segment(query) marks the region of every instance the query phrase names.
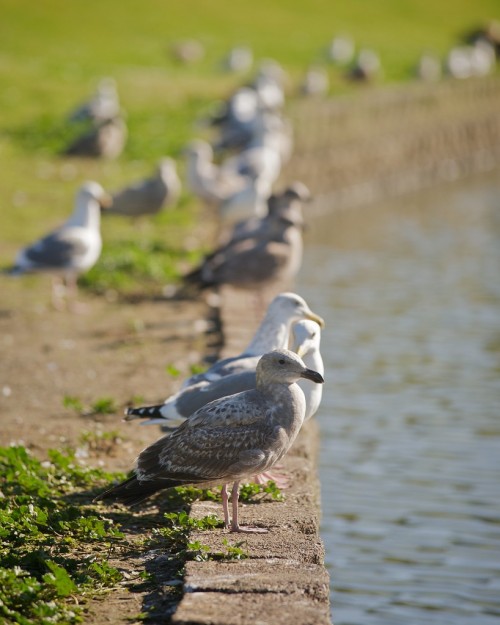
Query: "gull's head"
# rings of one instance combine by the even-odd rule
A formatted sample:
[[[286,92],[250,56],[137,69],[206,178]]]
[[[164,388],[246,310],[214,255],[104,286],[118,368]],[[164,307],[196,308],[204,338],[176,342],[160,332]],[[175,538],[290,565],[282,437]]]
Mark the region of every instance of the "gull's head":
[[[115,79],[111,77],[103,77],[99,82],[97,87],[97,91],[100,95],[105,96],[116,96],[117,92],[117,84]]]
[[[286,321],[290,323],[304,319],[308,319],[317,323],[320,327],[324,327],[324,320],[310,309],[305,300],[300,296],[292,292],[284,292],[276,296],[269,305],[267,315],[282,321]]]
[[[112,201],[111,197],[103,188],[100,184],[94,181],[86,181],[79,189],[77,193],[77,204],[79,203],[88,204],[90,200],[95,200],[101,208],[107,208],[111,205]]]
[[[301,358],[297,354],[285,349],[280,350],[274,350],[263,355],[259,361],[256,368],[257,388],[262,385],[273,384],[292,384],[302,378],[310,380],[316,383],[324,383],[324,379],[320,373],[307,368]]]
[[[303,183],[299,181],[295,181],[290,185],[286,188],[283,194],[285,198],[292,201],[294,200],[298,200],[302,202],[309,202],[312,198],[311,192],[307,186]]]
[[[296,322],[292,328],[292,333],[291,350],[297,354],[300,358],[304,358],[309,353],[319,350],[320,347],[321,331],[319,324],[311,319],[306,319]]]

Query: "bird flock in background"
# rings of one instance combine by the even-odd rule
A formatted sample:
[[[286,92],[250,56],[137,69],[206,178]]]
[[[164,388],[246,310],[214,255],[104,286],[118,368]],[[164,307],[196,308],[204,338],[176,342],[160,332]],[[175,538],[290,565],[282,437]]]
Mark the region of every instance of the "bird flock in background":
[[[99,498],[134,505],[163,489],[186,484],[205,486],[222,485],[222,500],[225,526],[231,531],[266,531],[238,524],[238,483],[252,478],[259,483],[272,479],[285,488],[289,480],[271,470],[291,447],[303,423],[315,414],[321,402],[324,369],[320,351],[320,335],[324,322],[297,293],[276,291],[250,344],[241,354],[217,362],[205,372],[186,379],[179,390],[159,405],[126,409],[126,420],[142,419],[144,424],[159,424],[165,435],[139,455],[133,476],[103,493]],[[277,61],[263,61],[251,82],[237,89],[205,123],[216,135],[211,142],[197,138],[185,147],[185,184],[217,217],[219,228],[213,251],[184,276],[176,295],[197,297],[205,289],[228,285],[260,295],[265,290],[291,284],[302,263],[303,206],[312,196],[303,182],[295,181],[276,191],[293,149],[293,130],[284,113],[286,75]],[[102,247],[100,228],[101,212],[135,219],[156,214],[179,199],[182,186],[174,159],[164,157],[150,177],[109,193],[96,182],[87,182],[77,191],[73,213],[62,226],[20,251],[9,273],[47,272],[53,275],[52,301],[55,307],[76,306],[76,278],[97,263]],[[114,79],[102,78],[93,97],[69,114],[68,123],[87,123],[86,131],[66,148],[65,155],[116,158],[125,146],[127,130]],[[490,72],[500,47],[500,31],[493,28],[471,37],[468,45],[450,51],[445,66],[450,75],[462,78]],[[369,81],[381,74],[381,62],[375,51],[357,48],[348,36],[335,37],[326,50],[329,61],[349,68],[350,79]],[[300,88],[302,94],[317,95],[328,92],[328,72],[319,64],[308,69]],[[222,63],[225,71],[246,72],[253,65],[252,49],[241,46],[230,51]],[[203,47],[195,41],[178,42],[171,50],[178,62],[189,63],[203,58]],[[419,60],[419,78],[436,81],[441,75],[441,63],[428,53]],[[232,484],[232,510],[230,515],[228,486]]]

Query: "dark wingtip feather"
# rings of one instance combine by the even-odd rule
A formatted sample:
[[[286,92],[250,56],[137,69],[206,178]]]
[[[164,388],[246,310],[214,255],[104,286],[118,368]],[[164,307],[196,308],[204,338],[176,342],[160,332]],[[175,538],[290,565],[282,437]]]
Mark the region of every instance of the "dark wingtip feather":
[[[92,500],[96,502],[105,500],[123,504],[127,506],[134,506],[145,500],[159,491],[179,485],[180,482],[172,480],[151,480],[139,481],[135,475],[118,484],[108,489],[96,497]]]
[[[126,408],[124,420],[128,421],[139,418],[147,419],[156,418],[163,418],[161,411],[163,404],[159,404],[161,405],[147,406],[135,408],[130,407]]]
[[[151,496],[160,489],[156,483],[152,489],[153,483],[141,483],[135,475],[126,480],[108,489],[96,497],[92,501],[96,502],[105,500],[123,504],[127,506],[132,506],[137,504]]]

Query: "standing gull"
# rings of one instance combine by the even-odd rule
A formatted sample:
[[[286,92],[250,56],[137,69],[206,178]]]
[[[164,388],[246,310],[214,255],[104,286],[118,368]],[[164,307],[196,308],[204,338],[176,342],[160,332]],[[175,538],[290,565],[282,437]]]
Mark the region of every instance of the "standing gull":
[[[201,140],[192,141],[186,148],[187,162],[186,176],[189,189],[207,203],[217,205],[235,193],[239,191],[248,184],[249,176],[243,175],[235,170],[225,171],[213,162],[213,150],[209,143]]]
[[[153,215],[159,212],[165,205],[175,203],[180,195],[181,183],[177,173],[175,161],[170,158],[162,158],[153,176],[125,188],[112,194],[112,203],[106,212],[132,217],[139,217],[145,215]]]
[[[304,319],[297,322],[292,328],[291,350],[299,355],[307,367],[316,371],[324,376],[324,365],[320,350],[321,330],[319,324],[312,320],[308,319]],[[306,407],[305,420],[310,419],[317,411],[321,402],[323,388],[304,379],[299,381],[298,383],[303,392],[305,397]]]
[[[116,85],[116,81],[112,78],[102,78],[98,84],[96,92],[90,100],[80,105],[73,111],[69,117],[70,122],[86,120],[100,121],[114,117],[120,113],[120,105]]]
[[[101,207],[109,203],[110,199],[101,186],[95,182],[87,182],[79,190],[76,196],[75,207],[72,215],[62,226],[19,252],[16,258],[14,265],[8,272],[13,275],[18,275],[35,272],[53,273],[53,304],[58,309],[62,307],[61,291],[69,289],[74,293],[76,289],[76,280],[78,275],[90,269],[98,259],[101,252],[102,244],[100,229],[100,219]]]
[[[181,423],[194,412],[211,401],[227,395],[256,388],[256,377],[254,368],[228,375],[211,382],[201,381],[186,387],[167,399],[163,404],[138,408],[127,408],[125,420],[129,421],[135,419],[148,419],[142,425],[160,424],[165,431],[169,431]],[[299,321],[292,326],[292,350],[300,356],[307,367],[323,374],[324,370],[323,362],[319,351],[320,341],[320,325],[313,320],[305,319]],[[321,400],[322,388],[306,380],[302,380],[298,383],[304,393],[306,404],[305,420],[309,419],[317,410]]]
[[[104,158],[114,159],[120,155],[124,148],[127,136],[127,128],[125,122],[121,116],[117,115],[94,123],[90,130],[85,132],[74,140],[64,151],[65,155],[72,156]]]
[[[295,382],[304,377],[317,383],[325,382],[320,374],[307,368],[297,355],[287,350],[276,350],[264,354],[257,365],[256,376],[256,389],[225,397],[208,404],[196,412],[171,434],[162,438],[140,453],[133,476],[99,495],[96,500],[110,500],[134,506],[160,490],[183,485],[208,487],[222,484],[222,498],[225,527],[234,532],[266,532],[264,528],[240,526],[238,518],[238,493],[239,483],[250,476],[268,471],[284,456],[293,443],[303,423],[305,414],[304,394]],[[232,482],[232,520],[230,520],[228,500],[228,486]]]
[[[266,229],[258,229],[249,237],[232,241],[210,254],[201,265],[184,276],[184,286],[180,291],[180,295],[226,284],[236,288],[249,289],[261,288],[271,284],[290,281],[300,268],[303,248],[302,237],[303,221],[301,211],[302,197],[291,187],[285,193],[283,212],[270,215]]]
[[[270,350],[288,347],[290,329],[293,323],[301,319],[312,319],[323,327],[324,323],[323,319],[312,311],[302,297],[297,294],[289,292],[284,292],[276,296],[271,302],[262,321],[250,343],[241,354],[223,359],[216,362],[206,371],[189,377],[183,384],[183,388],[203,381],[212,382],[231,374],[243,371],[255,370],[258,361],[263,354]]]

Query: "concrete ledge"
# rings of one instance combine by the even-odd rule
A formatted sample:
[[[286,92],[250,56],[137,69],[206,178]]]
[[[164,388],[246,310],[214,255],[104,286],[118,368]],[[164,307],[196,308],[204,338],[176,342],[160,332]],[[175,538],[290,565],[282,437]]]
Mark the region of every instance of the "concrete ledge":
[[[268,534],[232,534],[224,530],[192,533],[191,539],[209,546],[212,551],[225,551],[224,539],[233,544],[245,541],[243,547],[248,553],[249,559],[230,561],[187,562],[184,584],[185,595],[172,619],[173,623],[180,625],[282,625],[326,625],[330,624],[329,601],[329,577],[324,565],[324,548],[318,533],[320,494],[316,468],[319,438],[317,424],[313,421],[305,425],[292,449],[284,460],[282,471],[291,476],[292,484],[285,492],[285,502],[267,501],[255,504],[241,504],[240,521],[268,528]],[[220,515],[220,502],[197,502],[192,506],[191,515],[199,517],[212,513]]]

